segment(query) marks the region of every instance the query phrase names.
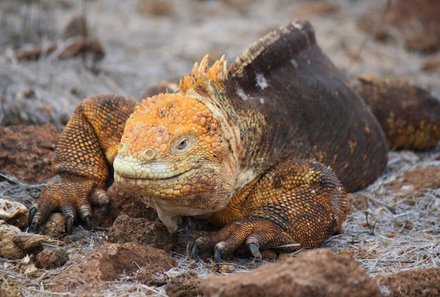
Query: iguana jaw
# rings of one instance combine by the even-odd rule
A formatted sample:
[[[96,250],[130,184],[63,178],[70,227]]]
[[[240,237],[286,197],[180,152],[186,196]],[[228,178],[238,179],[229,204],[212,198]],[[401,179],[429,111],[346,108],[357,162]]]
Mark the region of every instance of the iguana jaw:
[[[201,169],[197,166],[193,166],[188,162],[179,162],[169,163],[156,161],[147,163],[142,162],[131,156],[125,156],[117,155],[113,164],[115,172],[114,177],[116,183],[127,192],[143,196],[164,198],[179,197],[189,194],[194,186],[194,181],[200,174]]]
[[[174,180],[187,178],[194,173],[193,169],[189,163],[178,164],[169,164],[162,162],[154,162],[143,164],[134,158],[135,157],[117,155],[114,161],[115,179],[132,181],[136,183],[143,183],[147,184],[155,181],[164,182]]]
[[[114,165],[114,180],[118,187],[122,189],[126,192],[150,199],[173,200],[191,200],[196,195],[200,197],[205,192],[214,197],[219,184],[229,183],[225,180],[220,164],[207,162],[205,161],[201,164],[192,164],[188,162],[179,162],[169,164],[156,162],[144,164],[140,162],[135,161],[133,157],[123,157],[119,155],[115,158]],[[198,207],[205,208],[203,203]]]
[[[181,181],[194,175],[194,170],[190,169],[180,173],[176,173],[172,175],[165,175],[160,172],[150,172],[148,176],[128,176],[123,173],[119,172],[115,172],[114,179],[119,183],[128,183],[134,186],[146,185],[144,186],[152,185],[155,183],[178,182],[183,183]]]
[[[148,205],[156,209],[160,218],[171,233],[176,231],[180,217],[185,216],[200,216],[210,214],[224,208],[231,198],[232,188],[232,179],[228,179],[224,173],[228,171],[223,170],[222,164],[205,162],[201,165],[195,166],[188,169],[168,170],[172,167],[163,163],[159,164],[144,164],[132,162],[128,162],[124,157],[117,156],[113,164],[115,169],[114,180],[117,187],[125,192],[138,197]],[[151,171],[152,168],[157,171]]]

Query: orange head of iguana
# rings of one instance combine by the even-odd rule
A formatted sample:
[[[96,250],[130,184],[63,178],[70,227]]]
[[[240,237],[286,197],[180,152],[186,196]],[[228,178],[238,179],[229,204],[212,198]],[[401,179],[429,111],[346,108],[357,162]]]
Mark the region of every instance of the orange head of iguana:
[[[114,161],[115,181],[122,190],[141,197],[158,210],[160,216],[160,211],[170,213],[174,216],[185,215],[197,215],[215,212],[224,207],[231,197],[231,189],[235,180],[231,167],[231,148],[220,122],[214,115],[220,114],[211,110],[205,99],[192,92],[186,92],[192,85],[187,78],[181,83],[180,93],[168,94],[162,94],[145,99],[139,103],[135,110],[126,123],[118,153]],[[215,78],[216,73],[210,73],[211,77]],[[204,66],[204,59],[198,69]],[[203,72],[208,76],[208,70]]]
[[[218,124],[205,105],[191,98],[178,94],[162,94],[144,100],[137,106],[134,112],[127,121],[117,157],[114,162],[114,167],[117,180],[123,179],[132,190],[138,190],[153,196],[169,197],[183,195],[193,191],[202,184],[199,171],[207,166],[211,168],[216,164],[221,163],[223,156],[221,135],[219,135]],[[194,180],[195,175],[199,178]]]

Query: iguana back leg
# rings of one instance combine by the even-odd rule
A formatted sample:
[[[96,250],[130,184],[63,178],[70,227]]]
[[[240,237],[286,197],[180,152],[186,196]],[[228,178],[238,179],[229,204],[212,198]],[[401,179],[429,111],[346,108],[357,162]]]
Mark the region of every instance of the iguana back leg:
[[[256,258],[260,256],[259,249],[274,248],[279,248],[284,251],[291,251],[303,248],[313,247],[320,244],[339,229],[348,212],[348,201],[345,191],[332,170],[323,164],[305,161],[287,160],[277,165],[256,181],[235,196],[225,209],[211,216],[209,220],[218,224],[228,224],[219,231],[203,235],[195,240],[191,253],[196,257],[199,250],[213,249],[217,260],[224,254],[230,253],[245,243]]]
[[[109,203],[105,193],[105,186],[109,176],[109,168],[115,157],[126,121],[135,108],[135,101],[116,95],[101,95],[84,99],[76,109],[66,126],[61,136],[56,149],[55,170],[57,175],[50,180],[47,186],[40,196],[38,210],[31,210],[31,218],[30,231],[37,231],[39,227],[55,209],[60,209],[67,218],[67,232],[71,231],[72,224],[78,213],[86,224],[90,225],[91,210],[90,203],[101,204]]]

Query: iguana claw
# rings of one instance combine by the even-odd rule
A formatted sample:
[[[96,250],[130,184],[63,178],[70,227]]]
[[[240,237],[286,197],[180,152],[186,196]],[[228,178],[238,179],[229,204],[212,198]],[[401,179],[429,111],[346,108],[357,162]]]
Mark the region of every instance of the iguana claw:
[[[258,260],[262,259],[262,256],[257,243],[248,243],[247,246],[249,250],[252,254],[254,258]]]
[[[222,262],[221,261],[221,257],[222,259],[221,252],[216,246],[214,249],[214,258],[216,263]]]
[[[73,223],[73,218],[72,216],[68,216],[66,219],[66,233],[70,234],[72,233]]]
[[[31,226],[33,219],[37,211],[37,208],[35,207],[31,207],[29,210],[28,226],[29,225]]]
[[[206,233],[199,237],[192,243],[188,244],[188,252],[193,259],[200,259],[199,252],[208,251],[213,251],[215,263],[219,263],[224,255],[230,254],[237,250],[240,246],[246,245],[249,251],[255,259],[260,260],[262,257],[260,249],[273,248],[285,243],[292,242],[292,238],[278,227],[268,220],[255,218],[256,219],[247,219],[241,222],[236,222],[229,225],[218,231]]]
[[[86,227],[88,230],[92,230],[93,228],[92,221],[90,216],[87,216],[83,218],[83,222],[84,222]]]

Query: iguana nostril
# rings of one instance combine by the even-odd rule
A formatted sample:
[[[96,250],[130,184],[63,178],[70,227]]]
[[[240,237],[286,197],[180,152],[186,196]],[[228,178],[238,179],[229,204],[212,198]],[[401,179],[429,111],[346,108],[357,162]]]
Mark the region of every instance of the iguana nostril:
[[[148,148],[144,150],[142,154],[142,158],[145,160],[151,160],[156,156],[156,152],[155,150],[151,148]]]

